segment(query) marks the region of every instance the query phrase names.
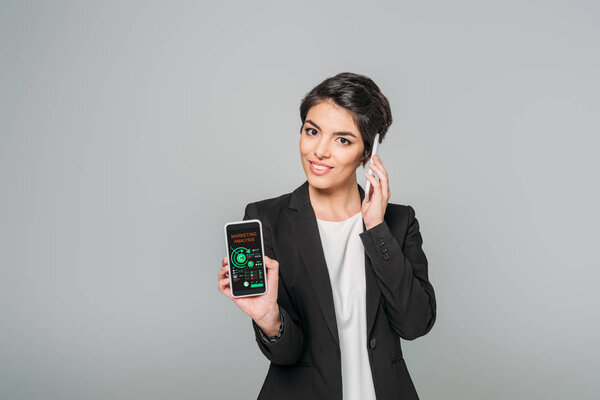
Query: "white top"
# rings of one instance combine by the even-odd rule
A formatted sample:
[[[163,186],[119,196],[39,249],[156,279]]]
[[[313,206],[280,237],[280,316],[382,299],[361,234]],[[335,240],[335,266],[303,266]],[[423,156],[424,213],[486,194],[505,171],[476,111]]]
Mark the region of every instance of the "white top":
[[[320,236],[331,283],[341,351],[343,394],[343,400],[372,400],[376,399],[367,349],[366,314],[366,293],[364,247],[360,238],[359,234],[363,232],[363,220],[360,212],[343,221],[328,221],[317,219]]]

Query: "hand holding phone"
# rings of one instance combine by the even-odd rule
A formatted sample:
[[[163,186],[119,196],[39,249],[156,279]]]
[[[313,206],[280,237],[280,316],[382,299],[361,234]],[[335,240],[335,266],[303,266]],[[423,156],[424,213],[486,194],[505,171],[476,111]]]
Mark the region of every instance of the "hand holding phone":
[[[262,225],[259,220],[247,220],[225,224],[226,250],[227,255],[223,258],[221,267],[219,271],[219,291],[233,300],[240,309],[250,316],[266,335],[273,336],[279,331],[280,323],[279,307],[277,302],[278,290],[279,262],[275,260],[265,256],[262,236]]]

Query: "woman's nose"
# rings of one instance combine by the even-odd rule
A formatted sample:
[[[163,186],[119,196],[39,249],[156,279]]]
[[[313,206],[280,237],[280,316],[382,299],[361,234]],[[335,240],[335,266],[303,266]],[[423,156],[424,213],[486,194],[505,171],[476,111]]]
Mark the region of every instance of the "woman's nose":
[[[328,149],[329,144],[328,140],[322,139],[320,139],[317,143],[314,150],[315,155],[320,158],[329,156],[329,147]]]

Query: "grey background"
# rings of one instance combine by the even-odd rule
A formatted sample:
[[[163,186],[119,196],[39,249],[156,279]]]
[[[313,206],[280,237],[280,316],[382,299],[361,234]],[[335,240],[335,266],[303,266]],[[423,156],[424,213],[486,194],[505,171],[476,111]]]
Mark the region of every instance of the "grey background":
[[[287,193],[305,181],[298,150],[299,104],[303,95],[320,81],[341,71],[364,73],[376,81],[391,102],[394,122],[380,152],[389,176],[393,202],[413,205],[419,219],[438,301],[437,324],[427,336],[403,344],[407,364],[421,399],[595,399],[600,395],[599,261],[597,256],[600,192],[598,188],[600,8],[597,1],[405,2],[247,2],[212,4],[197,2],[2,2],[0,8],[0,393],[1,399],[255,399],[269,365],[255,344],[249,318],[217,290],[217,271],[224,253],[223,223],[241,219],[246,203]]]

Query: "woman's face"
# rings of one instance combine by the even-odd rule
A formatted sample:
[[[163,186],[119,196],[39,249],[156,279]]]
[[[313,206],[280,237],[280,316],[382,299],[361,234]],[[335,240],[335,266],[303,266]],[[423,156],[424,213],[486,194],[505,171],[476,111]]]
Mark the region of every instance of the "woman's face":
[[[300,149],[302,164],[310,185],[320,189],[337,188],[342,187],[356,181],[356,169],[360,164],[364,148],[364,144],[359,129],[350,113],[343,108],[330,101],[325,101],[312,106],[309,110],[302,128],[300,143]],[[329,167],[323,170],[314,164],[321,164]]]

